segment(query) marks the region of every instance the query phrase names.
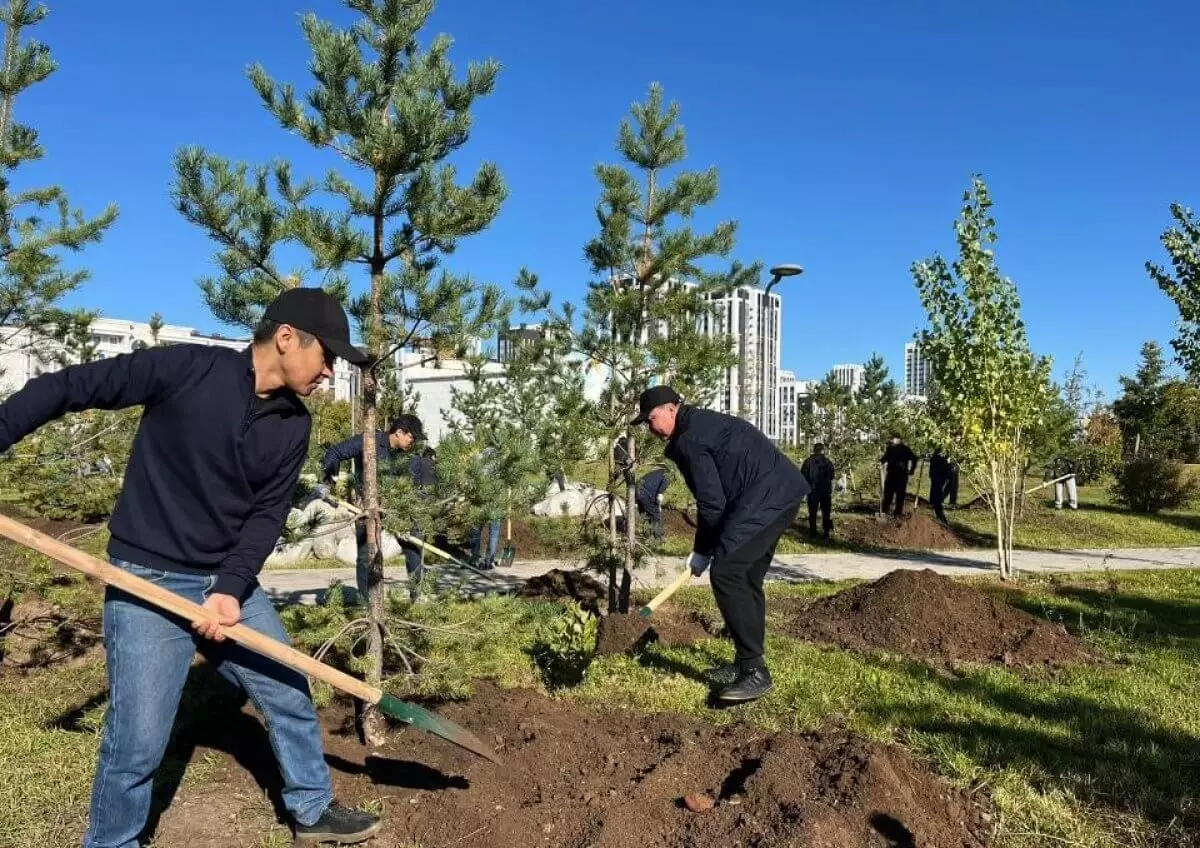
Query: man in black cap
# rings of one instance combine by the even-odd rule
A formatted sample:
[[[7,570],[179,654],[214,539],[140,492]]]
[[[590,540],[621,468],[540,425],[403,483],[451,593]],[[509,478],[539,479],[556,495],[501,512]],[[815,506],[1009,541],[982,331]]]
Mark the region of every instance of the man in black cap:
[[[194,625],[113,587],[106,589],[103,620],[109,684],[109,700],[93,788],[84,848],[135,848],[150,811],[154,774],[165,751],[184,684],[198,648],[220,673],[247,693],[263,715],[282,778],[282,795],[299,840],[364,841],[380,828],[378,818],[335,804],[320,728],[305,676],[226,640],[222,628],[239,622],[286,644],[289,637],[256,577],[281,534],[307,448],[311,420],[301,400],[330,376],[335,356],[360,365],[366,358],[351,344],[347,317],[335,298],[317,289],[292,289],[280,295],[269,307],[245,351],[189,344],[154,347],[36,377],[0,407],[0,453],[64,412],[140,406],[144,409],[110,526],[109,555],[116,566],[202,605],[218,621]]]
[[[416,415],[402,414],[392,421],[386,432],[376,432],[374,441],[379,473],[408,473],[417,489],[433,486],[435,471],[431,460],[426,460],[419,451],[405,465],[397,461],[399,455],[410,451],[425,439],[422,423]],[[317,494],[327,496],[329,487],[343,462],[352,461],[357,490],[361,493],[362,478],[363,434],[359,433],[328,449],[323,456],[322,465],[323,488]],[[360,518],[356,525],[357,554],[356,559],[356,583],[360,600],[366,602],[369,579],[369,567],[365,519]],[[403,547],[409,583],[410,598],[414,601],[422,600],[421,585],[424,575],[423,555],[419,547],[406,543]],[[419,528],[414,528],[413,537],[421,538]]]
[[[683,404],[681,397],[669,386],[655,386],[643,392],[639,400],[640,411],[633,424],[646,423],[653,434],[667,441],[665,455],[675,463],[697,501],[698,519],[690,566],[697,577],[712,564],[711,581],[716,601],[736,648],[736,663],[712,671],[709,678],[720,688],[716,697],[727,702],[749,701],[763,696],[773,688],[770,673],[764,661],[765,601],[763,582],[780,537],[791,526],[810,487],[801,472],[756,427],[739,418]]]
[[[818,442],[813,445],[812,452],[802,465],[801,470],[811,489],[807,496],[809,531],[810,536],[817,536],[816,524],[818,509],[822,517],[822,536],[828,540],[833,525],[831,517],[832,495],[835,473],[834,463],[825,455],[825,444]]]

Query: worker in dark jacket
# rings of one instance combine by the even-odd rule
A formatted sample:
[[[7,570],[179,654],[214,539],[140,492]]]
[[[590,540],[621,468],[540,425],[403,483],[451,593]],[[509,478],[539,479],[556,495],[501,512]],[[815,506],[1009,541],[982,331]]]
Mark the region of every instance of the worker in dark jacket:
[[[931,456],[929,463],[930,486],[929,499],[938,521],[948,523],[944,510],[944,503],[950,491],[950,486],[954,474],[950,460],[943,452],[941,448],[935,448]]]
[[[736,663],[713,671],[710,678],[721,687],[717,698],[728,702],[749,701],[769,693],[773,683],[764,659],[765,623],[764,579],[780,537],[792,524],[809,487],[802,473],[756,427],[739,418],[682,404],[680,396],[669,386],[655,386],[643,392],[639,400],[640,411],[633,424],[646,423],[654,434],[666,441],[666,456],[675,462],[697,502],[698,520],[690,563],[693,574],[700,576],[712,563],[711,581],[717,604],[736,648]]]
[[[665,494],[670,482],[665,470],[661,468],[655,468],[642,477],[638,482],[636,492],[636,505],[640,513],[646,517],[653,536],[657,544],[661,545],[664,537],[662,517],[662,506]]]
[[[379,474],[410,474],[417,485],[416,474],[420,467],[400,461],[400,455],[411,450],[425,438],[422,423],[416,415],[403,414],[392,421],[386,432],[376,432],[374,440]],[[322,472],[325,488],[317,493],[325,496],[341,464],[348,461],[352,463],[357,489],[361,494],[363,444],[365,435],[357,434],[328,449],[323,457]],[[365,604],[369,583],[369,563],[367,555],[367,540],[365,520],[361,519],[356,524],[357,555],[356,560],[356,584],[360,598]],[[411,596],[413,600],[420,600],[420,582],[423,578],[423,560],[420,549],[406,544],[404,549]]]
[[[909,476],[915,472],[919,460],[899,435],[892,435],[891,442],[880,459],[885,471],[883,500],[881,508],[884,513],[889,512],[894,498],[895,504],[894,514],[896,518],[902,518]]]
[[[109,557],[117,568],[203,606],[210,619],[194,625],[112,586],[105,590],[103,620],[109,695],[83,848],[134,848],[150,814],[155,773],[166,749],[184,685],[198,648],[223,677],[249,694],[265,721],[282,779],[282,800],[293,819],[297,840],[320,838],[348,843],[364,841],[380,828],[376,817],[335,804],[318,720],[305,676],[226,640],[225,627],[238,623],[287,644],[290,637],[256,578],[280,536],[307,451],[311,420],[301,400],[329,377],[336,355],[360,365],[366,358],[350,344],[348,319],[336,300],[318,289],[296,288],[283,293],[269,307],[245,351],[189,344],[156,347],[72,367],[33,379],[0,406],[0,454],[43,425],[69,412],[142,406],[143,412],[110,525]],[[231,829],[220,842],[237,841]]]
[[[816,523],[818,508],[822,516],[822,536],[828,540],[833,525],[831,515],[833,483],[836,475],[834,463],[825,455],[825,444],[818,442],[813,445],[812,452],[801,466],[801,472],[811,488],[807,496],[809,527],[810,536],[816,536]]]

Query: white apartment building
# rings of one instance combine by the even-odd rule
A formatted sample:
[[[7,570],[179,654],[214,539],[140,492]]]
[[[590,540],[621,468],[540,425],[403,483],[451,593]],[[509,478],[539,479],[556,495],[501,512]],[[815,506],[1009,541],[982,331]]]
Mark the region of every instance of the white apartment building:
[[[99,317],[90,325],[91,341],[95,346],[94,359],[105,359],[157,344],[196,344],[242,350],[249,344],[249,339],[236,339],[214,334],[203,334],[188,326],[165,324],[158,329],[157,341],[149,323],[112,318]],[[27,329],[0,328],[0,391],[8,393],[18,390],[31,378],[60,369],[59,357],[65,349],[60,345],[40,338],[33,339]],[[337,359],[332,377],[324,387],[340,400],[347,400],[357,395],[359,383],[359,369]]]
[[[923,400],[927,397],[932,375],[931,367],[922,354],[918,343],[913,340],[905,344],[904,353],[904,396],[909,399],[916,400]]]
[[[757,287],[743,286],[726,293],[715,293],[707,296],[715,312],[699,317],[701,330],[709,335],[729,334],[738,361],[724,374],[714,406],[717,410],[742,417],[750,421],[772,440],[781,440],[780,369],[782,304],[780,296]]]
[[[797,382],[794,371],[786,370],[779,370],[779,398],[778,405],[780,421],[779,438],[779,444],[787,446],[795,446],[798,442],[797,417]]]
[[[853,393],[857,393],[862,384],[864,372],[864,366],[860,364],[840,364],[833,366],[832,372],[839,385],[849,389]]]

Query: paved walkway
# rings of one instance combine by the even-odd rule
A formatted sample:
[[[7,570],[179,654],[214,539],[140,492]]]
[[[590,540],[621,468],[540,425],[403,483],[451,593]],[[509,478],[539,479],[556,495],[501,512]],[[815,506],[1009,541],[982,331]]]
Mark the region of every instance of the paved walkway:
[[[896,569],[932,569],[943,574],[960,576],[996,573],[995,551],[974,550],[968,551],[779,555],[768,573],[768,581],[803,582],[856,578],[874,579]],[[1200,548],[1148,548],[1140,549],[1049,551],[1014,551],[1013,558],[1017,571],[1055,573],[1078,571],[1189,568],[1200,567]],[[576,569],[580,562],[564,560],[517,561],[511,568],[494,570],[486,575],[454,566],[436,567],[440,588],[472,596],[498,591],[511,591],[529,579],[555,568]],[[260,582],[272,598],[283,603],[313,603],[324,597],[330,584],[337,579],[352,589],[355,581],[353,568],[326,569],[266,570],[260,576]],[[664,585],[683,567],[683,558],[653,558],[635,577],[635,586],[654,588]],[[407,577],[403,566],[386,569],[385,586],[401,589]],[[708,583],[707,573],[696,583]]]

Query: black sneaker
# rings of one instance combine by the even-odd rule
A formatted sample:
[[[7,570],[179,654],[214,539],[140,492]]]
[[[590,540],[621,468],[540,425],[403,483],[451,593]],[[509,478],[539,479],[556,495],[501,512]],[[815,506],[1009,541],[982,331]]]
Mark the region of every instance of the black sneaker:
[[[763,697],[774,688],[769,670],[764,667],[740,673],[735,681],[717,694],[719,700],[729,702],[743,702],[750,701]]]
[[[732,663],[725,665],[716,667],[708,670],[706,673],[707,678],[711,685],[723,688],[732,685],[737,679],[740,669],[736,663]]]
[[[347,808],[335,802],[331,804],[314,824],[306,826],[295,823],[295,841],[309,843],[355,844],[366,841],[379,831],[381,824],[379,817],[357,810]]]

